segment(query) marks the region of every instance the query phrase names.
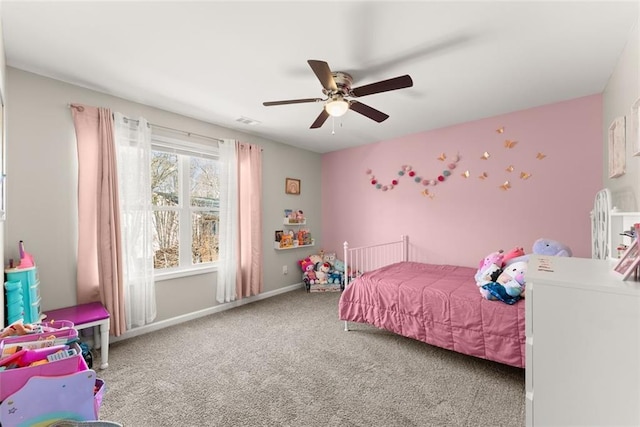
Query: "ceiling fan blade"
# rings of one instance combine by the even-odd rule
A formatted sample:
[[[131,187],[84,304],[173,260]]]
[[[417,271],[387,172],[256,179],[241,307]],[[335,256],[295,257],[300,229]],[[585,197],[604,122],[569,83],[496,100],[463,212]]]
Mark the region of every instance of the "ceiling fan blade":
[[[360,102],[356,101],[350,101],[350,109],[355,111],[379,123],[385,120],[390,116],[380,111]]]
[[[310,127],[311,129],[318,128],[322,126],[329,116],[324,107],[319,115]]]
[[[325,61],[313,60],[307,60],[308,63],[317,77],[321,83],[324,89],[328,91],[336,92],[338,89],[332,74],[331,70],[328,65]]]
[[[264,107],[265,106],[270,106],[280,105],[293,104],[302,103],[319,102],[324,100],[320,98],[309,98],[307,99],[301,99],[289,100],[277,101],[263,102]]]
[[[351,94],[356,97],[359,97],[374,94],[389,91],[405,88],[413,86],[413,81],[409,75],[405,75],[358,87],[351,90]]]

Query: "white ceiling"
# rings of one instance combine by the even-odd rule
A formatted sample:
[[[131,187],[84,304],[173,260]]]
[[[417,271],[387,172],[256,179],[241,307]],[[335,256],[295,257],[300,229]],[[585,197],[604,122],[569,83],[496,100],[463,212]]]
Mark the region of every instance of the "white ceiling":
[[[638,1],[505,2],[361,1],[257,1],[45,1],[2,1],[1,10],[7,65],[180,114],[321,153],[361,145],[587,95],[602,92],[638,17]],[[352,111],[318,129],[308,129],[323,108],[320,102],[266,107],[261,102],[305,98],[323,98],[321,85],[307,63],[307,59],[325,60],[333,70],[351,73],[356,87],[409,73],[414,87],[357,98],[362,102],[391,116],[380,124]],[[243,116],[261,122],[250,126],[237,122]]]

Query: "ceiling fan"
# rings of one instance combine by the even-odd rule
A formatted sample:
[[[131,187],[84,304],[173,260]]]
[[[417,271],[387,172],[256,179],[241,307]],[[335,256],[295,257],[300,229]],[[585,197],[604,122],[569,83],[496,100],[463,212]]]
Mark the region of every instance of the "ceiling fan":
[[[409,75],[400,76],[354,88],[350,88],[353,80],[350,74],[340,71],[332,72],[329,66],[325,61],[315,60],[307,60],[308,63],[322,85],[325,98],[312,98],[264,102],[263,106],[268,106],[316,102],[324,102],[324,108],[310,127],[312,129],[321,127],[329,116],[338,117],[343,115],[350,109],[359,113],[379,123],[387,119],[389,115],[351,98],[356,98],[378,93],[410,87],[414,84]]]

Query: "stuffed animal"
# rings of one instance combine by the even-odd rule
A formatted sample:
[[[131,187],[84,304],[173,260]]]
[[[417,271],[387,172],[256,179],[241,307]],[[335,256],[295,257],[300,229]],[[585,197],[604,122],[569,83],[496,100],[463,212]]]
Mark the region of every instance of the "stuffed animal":
[[[299,261],[299,264],[303,272],[307,272],[310,270],[314,270],[315,266],[315,265],[308,257],[304,259]]]
[[[30,324],[23,324],[22,320],[18,320],[5,328],[0,332],[0,338],[4,338],[14,336],[20,336],[32,333],[34,332],[34,326]]]
[[[499,283],[505,287],[507,293],[512,296],[524,296],[525,286],[525,275],[528,267],[528,263],[523,261],[515,262],[504,268],[503,271],[495,282]]]
[[[310,255],[310,259],[314,264],[315,265],[319,263],[323,262],[323,258],[321,255],[315,254],[314,255]]]
[[[566,245],[554,240],[542,238],[535,241],[533,245],[533,254],[567,257],[572,257],[572,252],[570,248]]]
[[[303,280],[309,284],[315,284],[317,281],[317,277],[315,271],[312,269],[303,273]]]
[[[525,261],[518,261],[511,264],[505,268],[495,281],[487,283],[480,288],[480,292],[483,297],[489,300],[499,300],[509,304],[513,304],[523,297],[525,292],[525,275],[529,264]]]
[[[487,255],[484,259],[480,261],[479,267],[475,275],[475,279],[478,287],[480,287],[494,280],[493,275],[498,274],[501,270],[504,255],[503,250],[499,250],[491,253]]]
[[[333,272],[330,272],[327,278],[328,283],[337,284],[343,283],[342,282],[342,275],[340,272],[336,271],[331,271]]]
[[[325,262],[318,262],[315,267],[315,271],[317,279],[318,279],[317,283],[324,284],[328,283],[328,274],[331,268],[330,264]]]
[[[508,252],[504,254],[502,267],[504,267],[512,262],[513,259],[523,256],[525,253],[524,249],[521,247],[515,247],[515,248]]]
[[[545,238],[540,238],[534,242],[532,249],[533,254],[540,255],[557,256],[572,257],[572,250],[566,245],[558,241]],[[524,261],[528,261],[530,254],[526,254],[521,256],[510,259],[506,266],[514,262]]]
[[[336,260],[336,254],[333,252],[329,253],[325,253],[323,259],[324,262],[328,262],[329,263],[333,266]]]
[[[334,270],[338,271],[339,272],[344,272],[345,270],[345,266],[344,261],[340,260],[341,259],[336,259],[333,266]]]

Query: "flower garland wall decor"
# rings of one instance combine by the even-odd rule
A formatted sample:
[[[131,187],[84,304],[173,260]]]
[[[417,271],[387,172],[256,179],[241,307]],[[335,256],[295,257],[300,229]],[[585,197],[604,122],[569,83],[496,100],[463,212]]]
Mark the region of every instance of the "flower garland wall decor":
[[[370,184],[376,189],[384,192],[394,189],[400,182],[402,177],[407,177],[413,180],[414,183],[422,185],[423,187],[433,187],[447,180],[452,176],[452,172],[457,166],[461,158],[460,154],[456,154],[450,160],[443,151],[436,159],[442,162],[448,162],[445,170],[444,168],[438,176],[425,176],[420,174],[410,165],[402,165],[397,172],[397,178],[393,179],[389,182],[385,184],[379,181],[370,168],[365,171],[369,178]],[[504,139],[502,143],[503,149],[510,150],[519,148],[519,141],[514,139]],[[498,187],[501,191],[506,191],[512,189],[512,181],[506,178]],[[489,151],[483,151],[479,158],[480,160],[488,162],[493,160]],[[476,175],[479,180],[489,182],[489,175],[485,170]],[[527,171],[519,171],[519,178],[524,181],[532,177],[531,173]],[[512,164],[508,164],[504,170],[508,174],[517,173],[517,168]],[[427,188],[424,188],[420,193],[424,196],[433,199],[434,193]],[[466,170],[459,175],[464,179],[469,179],[472,175],[471,170]],[[502,126],[494,131],[503,137],[505,132],[505,126]],[[543,152],[537,152],[536,159],[541,161],[547,157]],[[501,179],[494,174],[491,180],[496,178]]]
[[[392,180],[386,184],[381,184],[373,173],[371,169],[368,169],[364,172],[369,176],[370,184],[372,185],[377,189],[383,191],[393,190],[400,182],[400,178],[405,177],[411,178],[414,183],[424,186],[434,186],[445,181],[452,173],[451,171],[455,169],[461,157],[457,154],[450,159],[446,169],[443,169],[439,175],[428,177],[417,173],[411,165],[402,165],[397,172],[398,178]],[[447,159],[446,153],[441,153],[437,159],[440,161],[445,162]],[[433,198],[433,194],[426,189],[421,192],[422,195]]]

